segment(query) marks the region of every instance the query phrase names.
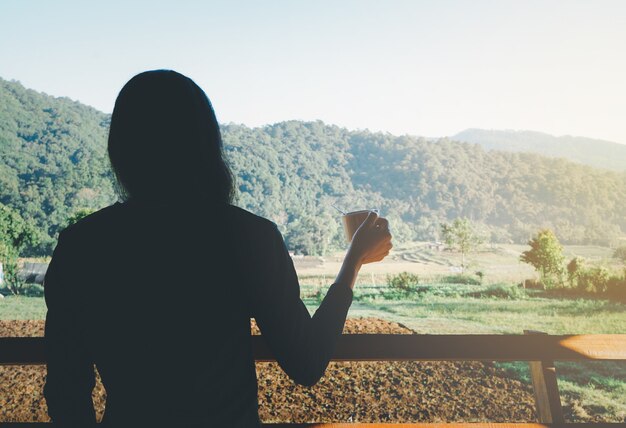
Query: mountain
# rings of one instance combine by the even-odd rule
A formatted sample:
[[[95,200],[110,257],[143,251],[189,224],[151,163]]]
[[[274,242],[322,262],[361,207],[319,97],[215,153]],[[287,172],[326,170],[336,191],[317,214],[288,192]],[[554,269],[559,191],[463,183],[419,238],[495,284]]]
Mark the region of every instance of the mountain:
[[[17,82],[0,80],[0,203],[15,209],[27,220],[35,224],[41,232],[42,243],[39,252],[50,253],[60,228],[64,226],[68,216],[80,207],[99,208],[111,203],[114,199],[112,176],[106,157],[105,143],[109,116],[92,108],[66,98],[53,97],[25,88]]]
[[[431,140],[422,138],[349,130],[320,122],[289,121],[255,128],[234,124],[222,125],[225,152],[236,176],[238,195],[236,204],[278,223],[290,250],[308,254],[323,254],[332,249],[345,247],[340,218],[331,203],[347,210],[378,207],[389,220],[396,241],[437,239],[440,222],[466,216],[481,227],[487,238],[495,242],[524,242],[540,228],[552,228],[563,242],[608,244],[626,230],[626,174],[529,153],[510,153],[446,139]],[[30,254],[50,254],[59,231],[66,225],[68,217],[82,208],[101,208],[116,201],[113,177],[106,154],[106,138],[110,116],[66,98],[53,97],[27,89],[17,82],[0,80],[0,203],[13,209],[40,231],[42,244],[28,250]]]
[[[498,130],[467,129],[450,138],[459,141],[477,144],[489,150],[499,150],[513,152],[531,152],[554,158],[562,158],[590,166],[618,171],[626,171],[626,145],[597,139],[571,136],[563,136],[557,137],[544,133],[532,131],[512,131]]]

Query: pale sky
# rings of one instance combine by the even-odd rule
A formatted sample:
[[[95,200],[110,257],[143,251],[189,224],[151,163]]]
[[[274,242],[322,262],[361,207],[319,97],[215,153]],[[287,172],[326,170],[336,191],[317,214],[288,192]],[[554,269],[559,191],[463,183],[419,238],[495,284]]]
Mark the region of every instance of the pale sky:
[[[191,77],[209,94],[221,122],[234,122],[257,126],[291,119],[320,120],[345,127],[433,137],[451,135],[470,127],[493,129],[529,129],[557,135],[578,135],[626,143],[626,1],[527,0],[409,1],[321,1],[111,1],[61,1],[0,0],[0,78],[20,80],[25,86],[57,96],[67,96],[110,113],[116,96],[125,82],[135,74],[148,69],[171,68]]]

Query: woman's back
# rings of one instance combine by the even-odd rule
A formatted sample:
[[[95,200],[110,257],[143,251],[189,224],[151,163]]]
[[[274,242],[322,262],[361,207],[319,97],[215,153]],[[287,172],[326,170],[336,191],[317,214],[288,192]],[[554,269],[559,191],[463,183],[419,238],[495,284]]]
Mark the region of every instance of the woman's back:
[[[250,347],[250,318],[258,305],[280,308],[299,294],[293,266],[277,241],[275,226],[269,221],[230,205],[215,208],[198,203],[176,206],[148,206],[131,201],[101,210],[63,232],[46,279],[46,299],[50,307],[46,336],[54,344],[56,328],[74,326],[74,338],[85,351],[82,358],[53,360],[48,363],[54,365],[45,392],[49,404],[67,393],[67,379],[55,379],[54,373],[65,374],[82,366],[76,377],[78,388],[91,389],[93,382],[89,366],[91,360],[97,366],[108,394],[104,421],[111,423],[153,422],[199,423],[205,425],[254,426],[258,423],[255,370]],[[333,323],[341,327],[346,315],[340,313]],[[343,299],[346,311],[352,292],[345,292]],[[266,319],[266,329],[277,330],[271,319]],[[298,375],[308,377],[307,370],[297,369]],[[298,343],[278,345],[285,349]]]

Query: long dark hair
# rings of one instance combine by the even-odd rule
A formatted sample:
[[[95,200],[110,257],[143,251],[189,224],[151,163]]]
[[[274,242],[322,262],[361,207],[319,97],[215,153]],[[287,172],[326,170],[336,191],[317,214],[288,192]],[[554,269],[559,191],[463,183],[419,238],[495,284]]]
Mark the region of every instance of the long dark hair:
[[[218,122],[211,104],[203,90],[189,78],[172,70],[154,70],[137,74],[124,86],[117,97],[112,115],[108,140],[108,152],[111,165],[117,180],[118,193],[122,200],[132,199],[148,201],[174,200],[191,198],[204,200],[215,203],[231,203],[234,196],[233,176],[224,158],[222,140]]]

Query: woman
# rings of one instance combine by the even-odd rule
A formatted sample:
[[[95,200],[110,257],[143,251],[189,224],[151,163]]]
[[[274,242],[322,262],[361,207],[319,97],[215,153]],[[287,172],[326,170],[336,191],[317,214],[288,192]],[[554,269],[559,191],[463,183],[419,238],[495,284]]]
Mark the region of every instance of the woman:
[[[208,97],[191,79],[173,71],[160,70],[141,73],[130,80],[119,93],[111,119],[108,152],[124,202],[104,208],[62,231],[45,279],[45,296],[48,309],[45,331],[48,373],[44,391],[50,417],[61,426],[88,426],[96,421],[91,396],[94,385],[94,363],[108,394],[103,422],[110,426],[208,426],[259,427],[256,377],[250,338],[250,318],[254,316],[267,343],[282,368],[297,384],[312,385],[323,375],[343,327],[352,296],[355,279],[362,264],[383,260],[392,246],[386,220],[372,213],[356,232],[337,278],[312,318],[300,299],[297,276],[281,235],[274,223],[231,205],[234,181],[223,157],[220,130]]]

